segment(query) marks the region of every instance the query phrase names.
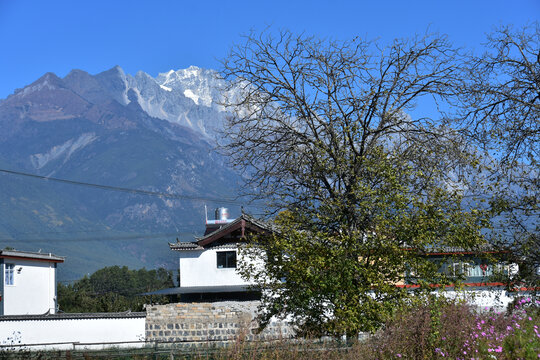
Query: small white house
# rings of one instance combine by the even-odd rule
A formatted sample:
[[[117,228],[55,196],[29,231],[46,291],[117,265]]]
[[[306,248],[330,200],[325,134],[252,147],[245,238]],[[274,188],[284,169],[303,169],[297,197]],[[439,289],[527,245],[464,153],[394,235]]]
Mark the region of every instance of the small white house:
[[[204,236],[193,242],[178,242],[169,244],[171,250],[179,252],[179,288],[156,293],[164,294],[182,294],[184,298],[193,300],[211,298],[211,293],[216,298],[239,298],[246,299],[253,283],[245,281],[237,271],[238,245],[246,241],[247,234],[265,232],[269,231],[268,225],[244,213],[236,219],[228,219],[226,209],[221,208],[216,211],[216,220],[206,220],[206,230]]]
[[[246,241],[248,234],[273,232],[270,225],[245,214],[234,220],[227,218],[226,209],[221,208],[216,211],[216,220],[206,220],[206,230],[205,235],[193,242],[183,242],[169,243],[170,249],[179,252],[179,287],[157,291],[152,294],[181,294],[183,301],[190,301],[220,299],[246,299],[245,294],[254,284],[243,279],[236,270],[239,245]],[[473,305],[480,307],[489,307],[504,308],[517,296],[523,296],[527,292],[519,291],[510,292],[505,289],[505,284],[490,281],[491,269],[483,259],[482,254],[495,252],[489,249],[482,251],[467,251],[457,248],[445,248],[444,250],[431,252],[425,255],[444,264],[444,258],[450,261],[446,266],[441,267],[441,271],[466,274],[466,278],[462,288],[458,290],[453,286],[445,286],[444,296],[464,298]],[[395,286],[408,288],[412,291],[419,286],[411,283],[406,278]],[[461,260],[451,261],[455,257]],[[434,287],[440,287],[434,283]]]
[[[35,315],[48,313],[52,314],[56,312],[57,305],[56,282],[56,268],[58,263],[64,262],[64,258],[48,253],[40,253],[10,250],[0,250],[0,269],[3,276],[0,286],[0,316],[5,315]]]

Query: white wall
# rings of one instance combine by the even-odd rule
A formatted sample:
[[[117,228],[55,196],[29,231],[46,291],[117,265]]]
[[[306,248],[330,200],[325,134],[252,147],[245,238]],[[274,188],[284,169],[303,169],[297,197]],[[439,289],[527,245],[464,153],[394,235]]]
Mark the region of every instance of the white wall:
[[[523,292],[509,292],[503,289],[491,288],[475,288],[477,289],[452,290],[446,290],[443,292],[444,296],[453,299],[457,298],[459,299],[466,300],[468,304],[482,309],[487,308],[501,311],[506,309],[511,302],[517,297],[527,295]]]
[[[5,315],[45,314],[48,311],[53,314],[56,309],[56,278],[55,263],[50,262],[16,259],[4,259],[4,264],[2,267],[3,295],[2,299]],[[14,279],[14,285],[6,285],[4,277],[5,273],[5,264],[15,264]]]
[[[180,251],[179,267],[180,271],[180,287],[205,286],[238,285],[251,285],[251,283],[244,281],[234,268],[217,268],[217,252],[224,251],[237,251],[237,262],[239,261],[237,248],[232,247],[228,249],[221,248],[216,250],[212,249],[197,251]]]
[[[26,349],[74,349],[73,343],[80,343],[75,349],[93,348],[97,346],[84,343],[107,343],[136,341],[134,342],[144,341],[145,331],[145,316],[141,317],[121,318],[75,319],[57,319],[0,321],[0,345],[21,345],[55,343],[68,343],[64,344],[33,346],[25,346]],[[129,347],[143,346],[145,343],[134,343],[123,345]],[[119,347],[123,344],[113,344],[109,346]]]

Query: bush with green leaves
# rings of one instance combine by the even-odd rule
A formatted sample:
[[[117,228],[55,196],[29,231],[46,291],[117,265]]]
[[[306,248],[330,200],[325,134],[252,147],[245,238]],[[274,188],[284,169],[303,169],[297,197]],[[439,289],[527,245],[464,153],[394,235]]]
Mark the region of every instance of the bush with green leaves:
[[[143,311],[143,305],[151,302],[168,303],[168,299],[163,296],[140,296],[139,294],[166,288],[173,287],[172,272],[164,269],[150,270],[143,269],[131,270],[126,267],[112,266],[104,268],[69,285],[58,283],[58,301],[60,310],[64,312],[102,312]]]

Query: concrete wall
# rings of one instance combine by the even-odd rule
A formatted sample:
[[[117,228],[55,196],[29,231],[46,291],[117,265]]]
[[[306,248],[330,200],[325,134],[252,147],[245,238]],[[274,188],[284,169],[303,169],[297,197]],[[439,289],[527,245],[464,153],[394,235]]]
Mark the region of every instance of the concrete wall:
[[[2,273],[3,288],[2,301],[3,315],[43,314],[47,312],[54,313],[56,309],[56,272],[55,263],[51,262],[17,259],[4,259],[1,269]],[[14,285],[9,285],[5,284],[5,264],[15,264],[14,279]]]
[[[474,288],[472,289],[467,289],[462,291],[450,290],[446,290],[443,292],[444,296],[453,299],[460,299],[464,300],[471,305],[481,309],[486,308],[492,308],[500,311],[505,310],[508,306],[516,297],[525,296],[529,294],[521,291],[519,292],[509,292],[503,289],[493,288]]]
[[[179,252],[180,256],[179,262],[180,278],[180,287],[205,286],[240,285],[251,285],[251,283],[244,281],[234,268],[217,268],[217,252],[224,251],[237,251],[235,244],[228,248],[210,249],[198,251],[185,251]],[[238,260],[238,251],[237,253],[237,261]]]
[[[92,314],[84,314],[87,318],[70,318],[68,314],[62,318],[46,318],[38,319],[37,317],[26,319],[19,317],[11,317],[0,318],[0,345],[18,345],[13,347],[7,347],[14,350],[19,349],[21,344],[27,350],[48,349],[75,349],[94,348],[95,346],[87,343],[119,343],[108,345],[118,347],[127,346],[132,347],[143,346],[145,330],[145,313],[140,313],[139,317],[98,317],[91,318]],[[34,344],[46,344],[50,345],[30,346]],[[100,316],[105,316],[108,314],[96,314]],[[99,348],[107,347],[100,344]]]
[[[177,342],[182,343],[190,342],[211,343],[219,343],[233,341],[239,338],[244,338],[248,340],[263,339],[272,339],[287,338],[292,336],[292,329],[284,323],[277,321],[272,323],[260,334],[254,333],[258,326],[254,319],[258,304],[256,300],[246,302],[185,303],[152,306],[147,308],[146,337],[147,341]]]

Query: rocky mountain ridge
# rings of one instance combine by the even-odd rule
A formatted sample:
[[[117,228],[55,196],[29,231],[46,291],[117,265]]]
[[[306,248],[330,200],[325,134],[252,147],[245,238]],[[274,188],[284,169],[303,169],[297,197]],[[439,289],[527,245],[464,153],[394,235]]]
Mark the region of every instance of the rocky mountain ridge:
[[[155,79],[141,71],[132,77],[117,66],[95,76],[81,70],[73,70],[62,79],[50,72],[0,102],[0,168],[94,184],[177,194],[186,197],[174,199],[100,190],[95,188],[55,183],[0,173],[0,217],[0,246],[10,246],[23,250],[33,250],[37,247],[48,248],[69,258],[64,265],[66,276],[76,277],[108,264],[154,267],[161,265],[174,268],[177,260],[166,244],[176,238],[165,236],[160,238],[155,234],[184,234],[187,240],[204,229],[204,205],[215,207],[222,205],[212,199],[234,198],[241,180],[239,175],[226,166],[226,160],[213,150],[213,136],[221,130],[225,113],[219,103],[222,84],[214,71],[194,67],[160,74]],[[230,205],[233,215],[239,211],[240,202]],[[93,245],[89,248],[82,245],[81,237]],[[130,240],[102,240],[117,236]],[[145,234],[150,239],[140,240],[137,234]]]

